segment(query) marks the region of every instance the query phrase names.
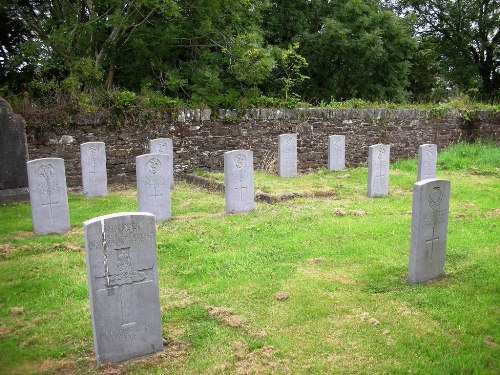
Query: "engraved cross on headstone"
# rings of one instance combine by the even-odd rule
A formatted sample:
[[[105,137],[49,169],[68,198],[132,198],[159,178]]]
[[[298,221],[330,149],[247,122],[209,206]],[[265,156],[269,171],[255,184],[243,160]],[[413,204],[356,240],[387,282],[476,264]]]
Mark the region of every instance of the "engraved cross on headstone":
[[[155,213],[157,210],[157,203],[156,199],[157,197],[161,197],[164,195],[162,194],[158,194],[157,191],[157,187],[155,186],[153,186],[154,192],[155,193],[151,195],[147,195],[150,197],[154,197],[155,205]]]
[[[433,254],[434,250],[434,243],[435,241],[439,241],[440,239],[439,237],[435,236],[435,228],[433,225],[432,231],[432,235],[431,239],[425,241],[426,243],[426,247],[427,249],[430,244],[430,260],[432,261]]]
[[[93,166],[93,170],[88,172],[88,173],[93,175],[93,182],[95,185],[96,181],[96,176],[97,172],[96,169],[96,165],[94,162]]]
[[[247,189],[247,186],[243,186],[243,182],[244,181],[240,180],[240,187],[237,187],[234,189],[239,190],[240,190],[240,201],[243,201],[243,189]]]
[[[53,205],[59,205],[59,203],[58,201],[54,202],[51,202],[51,196],[49,192],[48,194],[48,203],[43,203],[42,205],[43,207],[47,207],[48,205],[49,209],[50,221],[53,222],[54,220],[52,208]]]

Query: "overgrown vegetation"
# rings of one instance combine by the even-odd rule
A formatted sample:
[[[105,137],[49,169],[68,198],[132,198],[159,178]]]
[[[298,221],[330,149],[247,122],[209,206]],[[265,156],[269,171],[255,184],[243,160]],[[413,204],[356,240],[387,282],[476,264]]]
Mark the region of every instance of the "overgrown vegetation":
[[[74,101],[82,108],[89,110],[103,106],[110,97],[111,105],[121,110],[136,105],[139,98],[160,98],[147,103],[154,106],[175,106],[180,102],[188,102],[192,107],[233,108],[267,105],[288,107],[304,101],[312,104],[360,100],[378,102],[443,103],[463,93],[476,102],[498,103],[500,83],[499,37],[500,7],[498,0],[466,0],[459,2],[396,0],[293,1],[289,0],[228,0],[224,1],[202,0],[99,0],[12,1],[0,0],[0,95],[35,106],[50,105],[50,100]]]
[[[325,199],[302,198],[273,205],[257,204],[255,212],[239,215],[224,215],[224,196],[180,183],[173,190],[173,220],[157,226],[160,293],[165,349],[159,354],[118,365],[95,366],[86,279],[82,229],[83,220],[107,213],[136,210],[135,190],[112,192],[108,197],[88,199],[79,194],[70,194],[71,231],[63,235],[34,236],[31,231],[30,209],[27,203],[0,205],[0,369],[8,374],[55,373],[124,373],[143,374],[166,373],[336,373],[495,374],[500,371],[500,330],[497,313],[500,300],[498,238],[500,184],[498,176],[500,149],[489,145],[461,145],[440,152],[438,176],[451,180],[451,199],[445,276],[428,284],[411,286],[406,283],[411,215],[411,193],[416,174],[416,160],[402,161],[391,166],[389,196],[372,200],[365,196],[367,172],[364,167],[333,173],[322,171],[286,180],[262,173],[256,174],[256,188],[264,186],[270,192],[313,189],[320,185],[336,190],[336,196]],[[483,173],[470,174],[473,169]]]

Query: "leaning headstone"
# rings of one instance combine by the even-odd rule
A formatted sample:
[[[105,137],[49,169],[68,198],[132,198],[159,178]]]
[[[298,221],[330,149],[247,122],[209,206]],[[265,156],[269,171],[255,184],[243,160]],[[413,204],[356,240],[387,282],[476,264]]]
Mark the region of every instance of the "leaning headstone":
[[[84,195],[88,197],[104,196],[108,194],[107,187],[106,156],[105,146],[104,142],[88,142],[80,145],[83,189]]]
[[[171,219],[171,211],[170,182],[166,166],[168,162],[168,157],[164,154],[155,153],[153,154],[147,154],[136,157],[136,166],[137,192],[139,211],[153,213],[157,222]]]
[[[249,150],[236,150],[224,153],[224,177],[226,213],[233,213],[247,212],[254,209],[254,191],[253,168],[253,152]]]
[[[83,223],[86,254],[87,276],[96,359],[98,363],[111,362],[119,362],[149,354],[162,350],[162,332],[160,312],[158,276],[156,245],[155,220],[153,215],[148,213],[118,213],[94,218]]]
[[[31,205],[33,229],[36,234],[59,233],[63,233],[70,229],[70,221],[66,182],[64,160],[60,158],[44,158],[30,161],[27,162],[30,200]]]
[[[337,171],[345,169],[345,135],[332,135],[328,137],[328,169],[331,171]]]
[[[27,170],[28,150],[26,140],[24,119],[20,116],[14,113],[9,103],[0,97],[0,196],[0,203],[6,203],[20,200],[24,200],[28,198],[28,179]]]
[[[389,178],[390,152],[390,145],[377,144],[369,147],[368,168],[368,178],[367,195],[370,197],[384,196],[388,194]]]
[[[408,282],[412,284],[417,283],[422,283],[440,276],[444,271],[446,250],[450,188],[450,181],[441,179],[429,179],[415,183],[413,189],[412,218],[409,264]]]
[[[432,179],[436,178],[437,152],[437,144],[424,144],[419,146],[418,153],[418,163],[417,178],[417,182],[423,180],[428,179]]]
[[[174,181],[174,175],[173,152],[173,143],[172,139],[168,138],[157,138],[159,139],[150,140],[149,145],[150,153],[157,153],[166,154],[168,159],[166,166],[171,184],[171,187],[173,187]]]
[[[283,134],[278,136],[278,171],[280,177],[292,177],[297,176],[297,134]]]

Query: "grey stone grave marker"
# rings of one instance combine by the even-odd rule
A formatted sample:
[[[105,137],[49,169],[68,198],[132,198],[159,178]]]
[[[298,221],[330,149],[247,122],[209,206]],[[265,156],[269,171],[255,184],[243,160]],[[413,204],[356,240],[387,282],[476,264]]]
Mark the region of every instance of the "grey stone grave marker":
[[[105,144],[102,142],[88,142],[80,145],[83,189],[84,195],[88,197],[104,196],[108,194],[107,187],[106,155],[105,148]]]
[[[253,168],[253,152],[249,150],[235,150],[224,153],[224,176],[226,213],[233,213],[247,212],[254,209],[254,191]]]
[[[0,97],[0,203],[6,203],[21,200],[27,200],[28,196],[28,179],[27,170],[28,150],[26,140],[24,119],[20,116],[14,113],[9,103]]]
[[[137,191],[139,211],[153,213],[157,222],[171,219],[171,210],[170,183],[166,166],[168,162],[168,157],[164,154],[155,153],[153,154],[147,154],[136,157],[136,167]]]
[[[432,179],[436,178],[437,152],[437,144],[424,144],[419,146],[418,153],[418,160],[417,181],[428,179]]]
[[[278,136],[278,171],[280,177],[292,177],[297,176],[297,134],[283,134]]]
[[[173,143],[172,139],[168,138],[157,138],[159,139],[150,140],[149,143],[150,153],[157,153],[166,154],[168,158],[167,164],[166,166],[171,184],[171,188],[173,188],[174,180],[174,175],[173,152]]]
[[[384,196],[388,194],[389,178],[390,152],[390,145],[377,144],[369,147],[368,168],[368,178],[367,195],[370,197]]]
[[[442,179],[427,179],[414,184],[413,191],[411,236],[410,246],[409,265],[408,282],[412,284],[417,283],[422,283],[437,277],[443,273],[445,264],[448,220],[450,188],[450,181]]]
[[[70,221],[66,182],[64,160],[60,158],[44,158],[32,160],[27,162],[28,177],[33,228],[36,234],[59,233],[63,233],[70,229]]]
[[[160,310],[156,244],[155,221],[154,215],[147,213],[118,213],[94,218],[83,223],[86,254],[87,274],[94,342],[97,363],[119,362],[156,352],[162,350],[162,332]]]
[[[345,169],[345,135],[332,135],[328,137],[328,169],[331,171],[337,171]]]

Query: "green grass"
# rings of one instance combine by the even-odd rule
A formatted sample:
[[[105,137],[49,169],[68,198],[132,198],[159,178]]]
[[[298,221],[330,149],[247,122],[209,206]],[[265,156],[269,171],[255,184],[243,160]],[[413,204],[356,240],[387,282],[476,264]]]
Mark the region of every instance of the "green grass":
[[[321,171],[295,178],[283,179],[262,173],[255,174],[255,187],[274,193],[336,189],[337,195],[327,198],[299,198],[273,205],[262,203],[251,214],[224,215],[224,196],[182,183],[175,186],[172,197],[173,219],[157,226],[157,234],[163,333],[168,343],[162,353],[115,366],[95,366],[81,225],[84,220],[107,213],[136,210],[135,191],[114,192],[104,198],[88,199],[76,194],[70,194],[71,231],[63,235],[36,236],[32,235],[29,204],[0,205],[0,374],[124,372],[138,374],[175,373],[338,373],[495,374],[500,372],[500,235],[500,183],[498,176],[500,150],[490,145],[459,145],[440,153],[438,176],[451,180],[450,218],[445,276],[428,284],[411,286],[406,283],[411,217],[411,193],[416,174],[416,160],[396,162],[391,168],[389,196],[375,199],[365,197],[367,168],[356,168],[337,173]],[[229,318],[209,314],[209,306],[232,308],[234,315]],[[289,293],[289,299],[278,301],[275,294],[281,290]],[[240,322],[238,327],[230,327],[231,317]],[[21,313],[15,314],[14,307],[24,308]]]

